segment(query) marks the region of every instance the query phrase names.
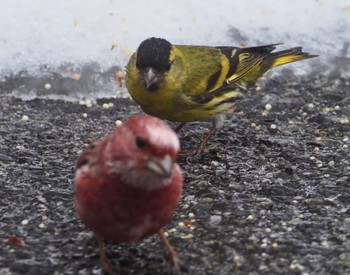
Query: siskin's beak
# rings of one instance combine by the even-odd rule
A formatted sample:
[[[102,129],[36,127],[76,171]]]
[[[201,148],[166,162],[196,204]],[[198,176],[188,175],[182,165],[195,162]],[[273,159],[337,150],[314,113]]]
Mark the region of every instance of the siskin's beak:
[[[163,177],[168,178],[171,176],[173,168],[173,165],[174,163],[170,155],[166,155],[164,158],[153,157],[148,160],[146,165],[148,169],[158,175]]]
[[[146,89],[149,89],[150,86],[158,80],[158,79],[153,69],[151,68],[149,68],[146,72],[144,76],[144,78],[146,85]]]

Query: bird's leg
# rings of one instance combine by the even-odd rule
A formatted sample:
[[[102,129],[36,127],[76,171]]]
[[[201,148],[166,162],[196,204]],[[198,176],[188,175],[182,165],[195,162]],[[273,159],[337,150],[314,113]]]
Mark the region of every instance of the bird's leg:
[[[217,130],[217,127],[215,123],[213,123],[213,126],[207,135],[199,144],[196,149],[193,150],[193,151],[181,153],[182,156],[189,157],[193,157],[199,155],[204,149],[209,139],[214,135]]]
[[[160,228],[159,234],[160,238],[164,245],[166,249],[167,253],[167,259],[172,269],[176,271],[180,269],[180,263],[178,258],[174,249],[164,234],[163,230],[161,229]]]
[[[98,236],[95,236],[97,240],[99,249],[101,266],[104,272],[105,272],[110,275],[116,275],[118,274],[118,270],[117,269],[110,261],[107,256],[105,252],[105,247],[103,239]]]
[[[214,123],[213,126],[207,135],[198,146],[196,150],[195,155],[198,155],[196,154],[201,153],[204,149],[209,139],[216,133],[217,129],[216,125]]]
[[[179,123],[176,127],[174,131],[177,133],[183,128],[186,123],[187,122],[183,122]]]

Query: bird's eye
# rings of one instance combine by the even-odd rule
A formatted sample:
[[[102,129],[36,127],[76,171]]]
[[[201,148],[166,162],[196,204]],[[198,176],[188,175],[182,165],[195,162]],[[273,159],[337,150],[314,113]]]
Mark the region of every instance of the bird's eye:
[[[146,142],[143,138],[139,137],[136,137],[136,144],[138,148],[142,149],[146,147]]]

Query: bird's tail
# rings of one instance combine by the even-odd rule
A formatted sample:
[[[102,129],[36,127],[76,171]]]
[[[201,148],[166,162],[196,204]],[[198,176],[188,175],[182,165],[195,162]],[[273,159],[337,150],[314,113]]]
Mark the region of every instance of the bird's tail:
[[[271,55],[267,58],[272,61],[272,66],[270,68],[275,67],[289,63],[310,58],[317,57],[317,55],[312,55],[308,53],[302,51],[302,47],[297,47],[289,49],[269,54]]]
[[[235,79],[232,82],[240,84],[247,88],[248,88],[255,84],[258,79],[266,72],[272,68],[289,63],[306,59],[317,57],[317,55],[312,55],[308,53],[302,51],[302,47],[297,47],[289,49],[276,52],[273,52],[278,44],[274,44],[270,45],[261,46],[253,47],[243,49],[249,53],[257,54],[259,60],[258,64],[251,67],[250,70],[246,70],[246,73],[240,75],[239,79]]]

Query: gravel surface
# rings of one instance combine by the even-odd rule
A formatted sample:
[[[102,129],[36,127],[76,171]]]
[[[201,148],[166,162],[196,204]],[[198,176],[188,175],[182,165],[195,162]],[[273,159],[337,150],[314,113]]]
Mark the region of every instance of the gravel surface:
[[[289,77],[266,81],[264,86],[251,90],[243,101],[230,112],[223,128],[210,142],[204,154],[194,159],[178,159],[184,175],[184,192],[174,219],[165,229],[183,264],[183,274],[350,274],[350,122],[350,81],[345,79],[330,79],[319,77],[297,78]],[[74,162],[78,155],[89,142],[104,136],[113,128],[117,119],[124,120],[132,114],[140,113],[140,109],[129,99],[101,99],[90,108],[76,103],[39,99],[27,101],[0,95],[0,274],[100,274],[98,250],[92,234],[77,218],[72,207]],[[140,243],[129,245],[107,244],[107,252],[112,261],[122,268],[122,274],[167,274],[169,270],[164,260],[164,249],[155,235]],[[207,133],[210,123],[191,123],[183,132],[183,148],[193,148],[197,143],[197,138]]]

